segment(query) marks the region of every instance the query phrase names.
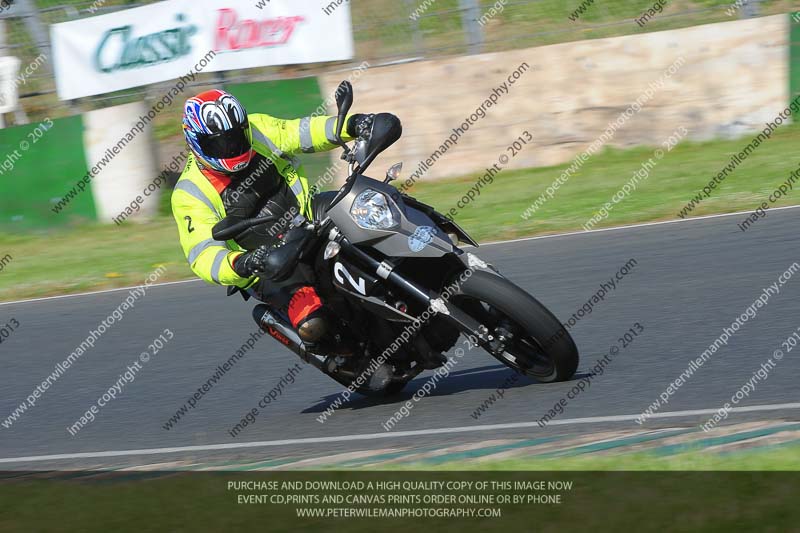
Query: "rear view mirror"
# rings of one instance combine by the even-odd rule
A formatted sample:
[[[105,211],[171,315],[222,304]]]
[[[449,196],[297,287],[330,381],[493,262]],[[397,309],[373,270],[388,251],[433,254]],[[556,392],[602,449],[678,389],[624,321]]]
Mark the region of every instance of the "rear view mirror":
[[[345,121],[347,114],[352,106],[353,100],[353,88],[349,81],[344,80],[338,87],[336,93],[336,100],[338,112],[337,128],[336,129],[335,135],[340,145],[344,144],[341,138],[341,134],[343,130]]]

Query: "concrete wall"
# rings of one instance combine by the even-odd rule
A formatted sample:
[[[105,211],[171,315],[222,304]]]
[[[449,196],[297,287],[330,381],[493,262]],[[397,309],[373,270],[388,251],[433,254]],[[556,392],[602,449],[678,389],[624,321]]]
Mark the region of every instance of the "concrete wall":
[[[788,16],[781,15],[693,27],[679,30],[576,42],[506,52],[428,61],[370,69],[354,83],[356,97],[354,111],[391,111],[402,118],[405,136],[375,163],[373,175],[399,159],[405,161],[404,177],[443,143],[453,128],[459,125],[524,61],[532,67],[460,140],[424,177],[431,179],[477,172],[495,162],[504,149],[526,129],[534,135],[536,144],[511,161],[509,169],[567,163],[593,141],[681,56],[685,62],[644,105],[642,109],[616,131],[610,146],[658,145],[678,126],[687,127],[693,140],[735,136],[764,128],[763,124],[785,107],[788,95]],[[323,92],[329,95],[346,75],[341,73],[322,77]]]

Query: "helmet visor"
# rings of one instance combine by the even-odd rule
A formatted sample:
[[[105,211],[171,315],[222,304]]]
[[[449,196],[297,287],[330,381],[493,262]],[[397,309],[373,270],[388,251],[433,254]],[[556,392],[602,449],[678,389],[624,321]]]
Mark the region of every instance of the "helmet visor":
[[[225,159],[238,157],[248,152],[251,148],[251,144],[247,137],[246,130],[244,127],[236,127],[236,128],[215,134],[199,136],[198,143],[203,152],[207,157],[219,159]]]

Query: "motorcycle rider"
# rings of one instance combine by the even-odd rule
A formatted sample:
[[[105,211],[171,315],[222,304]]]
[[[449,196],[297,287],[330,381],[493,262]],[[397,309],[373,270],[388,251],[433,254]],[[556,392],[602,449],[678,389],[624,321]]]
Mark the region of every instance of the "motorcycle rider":
[[[185,167],[175,187],[171,200],[173,214],[178,227],[182,249],[194,273],[207,282],[241,289],[278,309],[286,309],[289,320],[304,341],[312,344],[321,341],[330,328],[321,300],[311,284],[313,271],[296,260],[308,236],[301,224],[303,220],[317,220],[323,215],[334,193],[311,194],[302,164],[294,156],[300,153],[312,153],[335,149],[337,117],[324,116],[285,120],[262,114],[248,115],[241,103],[232,95],[222,90],[210,90],[188,99],[184,105],[183,130],[190,153]],[[225,242],[213,240],[212,230],[222,219],[234,220],[268,216],[269,222],[244,231],[232,240]],[[375,115],[354,114],[347,116],[341,139],[348,141],[358,137],[369,138]]]

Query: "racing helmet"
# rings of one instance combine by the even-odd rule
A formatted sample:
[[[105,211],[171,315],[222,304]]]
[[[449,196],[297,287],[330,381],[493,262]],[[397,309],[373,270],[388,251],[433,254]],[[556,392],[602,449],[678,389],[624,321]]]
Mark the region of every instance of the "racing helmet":
[[[228,174],[244,169],[251,161],[255,153],[252,148],[247,112],[235,96],[224,91],[215,89],[204,92],[186,100],[183,117],[183,129],[186,141],[201,166]]]

